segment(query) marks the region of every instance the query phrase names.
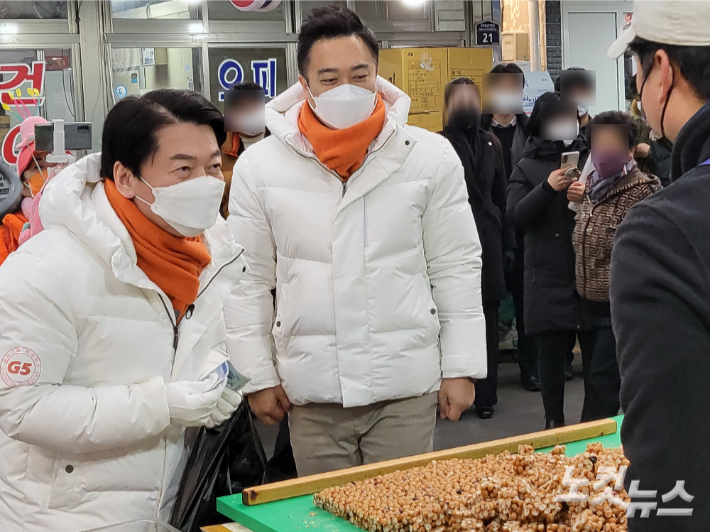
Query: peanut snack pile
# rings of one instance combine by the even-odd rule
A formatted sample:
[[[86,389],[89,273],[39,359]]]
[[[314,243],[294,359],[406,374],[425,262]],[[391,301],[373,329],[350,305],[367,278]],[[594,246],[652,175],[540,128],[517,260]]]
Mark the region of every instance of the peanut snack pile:
[[[363,481],[326,489],[313,496],[316,505],[370,532],[614,532],[627,530],[625,506],[618,503],[631,501],[625,491],[613,491],[615,480],[595,491],[594,486],[600,467],[611,467],[615,473],[620,466],[629,464],[621,449],[606,449],[600,444],[588,444],[586,452],[575,457],[565,457],[565,446],[558,446],[550,453],[534,453],[532,447],[520,446],[518,454],[504,453],[474,460],[458,460],[434,461],[426,466],[396,472]],[[562,485],[566,466],[574,466],[573,479],[589,479],[589,485],[578,487],[578,493],[590,496],[587,501],[556,502],[556,495],[570,495],[570,487]],[[593,498],[602,494],[616,499],[592,504]]]

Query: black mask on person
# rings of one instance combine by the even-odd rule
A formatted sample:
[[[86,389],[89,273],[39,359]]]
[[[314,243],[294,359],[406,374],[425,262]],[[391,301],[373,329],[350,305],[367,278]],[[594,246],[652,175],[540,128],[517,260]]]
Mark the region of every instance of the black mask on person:
[[[459,128],[465,130],[477,130],[480,125],[480,113],[478,108],[474,106],[467,106],[465,107],[459,107],[455,109],[449,114],[448,121],[448,126]]]

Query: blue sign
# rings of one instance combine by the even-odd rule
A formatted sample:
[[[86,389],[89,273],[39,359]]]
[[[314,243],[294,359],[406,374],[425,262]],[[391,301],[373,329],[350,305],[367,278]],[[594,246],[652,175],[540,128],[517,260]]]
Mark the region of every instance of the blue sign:
[[[272,58],[265,60],[252,60],[251,65],[254,82],[260,85],[264,89],[267,96],[271,98],[275,98],[276,88],[276,79],[277,59]]]
[[[273,98],[276,94],[277,66],[277,59],[272,58],[261,60],[251,60],[251,68],[254,82],[262,87],[268,97]],[[218,72],[218,79],[221,86],[224,90],[228,90],[235,84],[245,81],[244,70],[240,63],[233,59],[226,59],[219,65]],[[218,94],[219,101],[224,101],[224,91],[220,91]]]
[[[117,85],[114,90],[115,94],[118,98],[124,98],[127,94],[127,90],[126,86],[122,85]]]

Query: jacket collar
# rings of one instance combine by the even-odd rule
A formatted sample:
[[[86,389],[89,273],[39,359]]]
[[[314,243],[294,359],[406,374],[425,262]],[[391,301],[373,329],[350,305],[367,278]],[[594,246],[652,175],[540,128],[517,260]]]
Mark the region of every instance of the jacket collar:
[[[681,130],[673,147],[671,162],[671,179],[675,180],[710,158],[710,102],[708,102],[687,122]]]
[[[416,144],[416,140],[404,127],[407,121],[411,100],[406,94],[383,78],[377,77],[378,91],[386,105],[386,117],[382,131],[371,145],[364,163],[348,180],[342,200],[339,205],[338,212],[342,212],[348,206],[371,191],[402,166]],[[309,142],[298,128],[298,117],[302,105],[307,105],[306,92],[297,83],[267,105],[266,112],[266,126],[274,136],[303,156],[313,159],[316,163],[325,168],[318,160]],[[372,156],[376,151],[378,156]]]
[[[654,176],[650,176],[641,171],[636,165],[629,173],[622,178],[609,189],[598,201],[592,203],[601,203],[640,184],[646,183],[653,184],[657,184],[659,189],[661,188],[660,181]]]
[[[89,155],[63,170],[46,185],[40,204],[40,215],[45,228],[64,227],[91,249],[100,259],[110,266],[117,279],[141,288],[162,291],[137,267],[137,255],[129,234],[108,202],[100,176],[100,153]],[[217,223],[205,233],[204,239],[213,259],[201,276],[201,289],[223,265],[230,262],[241,253],[242,249],[234,240],[225,221],[218,217]]]
[[[296,83],[268,104],[266,108],[266,125],[273,135],[283,142],[302,154],[309,157],[315,157],[313,149],[308,141],[298,128],[298,117],[302,105],[307,104],[307,92],[303,88],[300,83]],[[385,104],[386,112],[385,122],[382,131],[375,140],[369,151],[378,150],[398,128],[406,124],[411,103],[411,99],[405,93],[383,78],[378,76],[377,81],[377,89]]]

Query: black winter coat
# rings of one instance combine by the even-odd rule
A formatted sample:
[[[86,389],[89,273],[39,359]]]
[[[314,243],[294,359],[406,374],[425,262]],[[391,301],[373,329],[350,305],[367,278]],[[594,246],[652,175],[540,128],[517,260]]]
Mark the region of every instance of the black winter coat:
[[[515,249],[514,231],[506,221],[506,178],[500,143],[495,136],[479,129],[476,135],[468,134],[458,128],[446,127],[442,134],[450,141],[462,162],[469,199],[482,247],[482,298],[483,302],[498,301],[504,298],[506,294],[503,257],[505,249]]]
[[[525,155],[514,169],[508,187],[507,203],[509,216],[516,229],[524,230],[524,318],[526,335],[565,330],[579,331],[590,328],[591,323],[583,308],[576,288],[575,271],[575,257],[572,239],[575,223],[575,213],[569,209],[565,191],[557,192],[546,182],[549,174],[560,167],[561,154],[567,151],[580,151],[580,169],[584,165],[588,152],[585,141],[580,140],[568,148],[560,142],[545,141],[530,137],[526,146]]]
[[[511,161],[513,168],[523,157],[528,136],[527,131],[528,116],[524,113],[517,115],[517,122],[515,128],[516,129],[511,150]],[[481,128],[488,132],[492,132],[493,127],[491,114],[485,114],[487,115],[482,115]]]
[[[692,517],[658,517],[654,510],[649,518],[635,518],[628,521],[628,532],[707,532],[710,528],[710,461],[707,454],[710,435],[710,251],[710,166],[701,164],[710,159],[710,102],[684,126],[675,142],[671,162],[673,183],[632,208],[618,229],[611,261],[611,305],[621,379],[621,406],[625,413],[621,434],[624,450],[631,463],[625,478],[627,489],[632,480],[639,480],[639,490],[657,490],[658,508],[693,508]],[[678,480],[685,480],[685,491],[695,498],[688,504],[679,498],[663,503],[661,496],[671,491]],[[655,502],[645,498],[637,502]]]

